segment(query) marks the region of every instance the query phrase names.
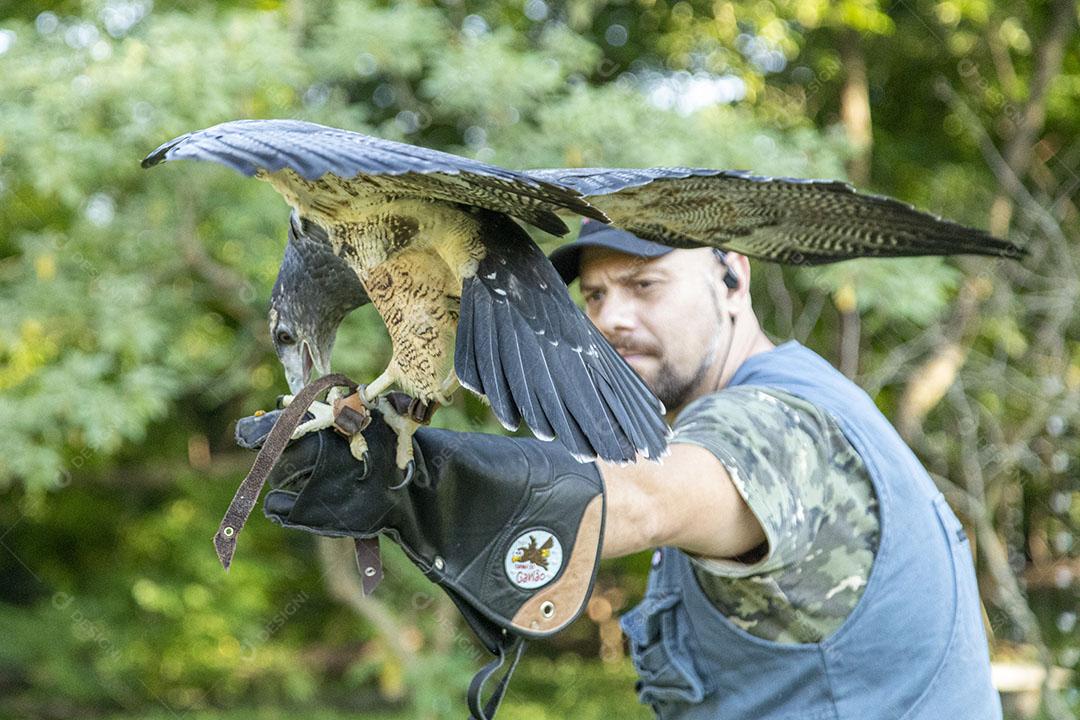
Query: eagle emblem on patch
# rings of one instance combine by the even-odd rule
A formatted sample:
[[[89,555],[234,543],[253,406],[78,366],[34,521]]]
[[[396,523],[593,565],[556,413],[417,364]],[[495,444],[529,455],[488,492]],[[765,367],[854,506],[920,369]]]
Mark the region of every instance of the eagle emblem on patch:
[[[521,588],[530,589],[541,587],[555,578],[561,568],[563,557],[561,544],[553,533],[540,529],[534,529],[521,534],[510,546],[505,558],[505,569],[508,577],[513,584]]]

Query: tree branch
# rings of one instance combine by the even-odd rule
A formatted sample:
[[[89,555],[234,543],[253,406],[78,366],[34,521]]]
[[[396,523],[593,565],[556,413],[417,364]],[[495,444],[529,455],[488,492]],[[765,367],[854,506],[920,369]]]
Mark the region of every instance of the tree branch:
[[[409,660],[409,652],[402,640],[403,629],[391,612],[375,597],[364,597],[356,566],[352,540],[345,538],[329,538],[319,536],[317,540],[318,555],[327,589],[334,599],[350,607],[359,615],[374,626],[380,637],[403,665]]]

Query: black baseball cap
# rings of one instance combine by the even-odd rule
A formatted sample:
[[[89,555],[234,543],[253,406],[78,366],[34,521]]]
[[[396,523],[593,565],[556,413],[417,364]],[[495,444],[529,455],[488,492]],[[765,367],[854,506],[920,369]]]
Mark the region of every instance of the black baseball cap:
[[[549,259],[567,285],[579,277],[580,269],[580,262],[582,250],[587,247],[601,247],[640,257],[651,259],[665,255],[676,248],[643,239],[629,232],[593,219],[586,219],[583,223],[577,239],[558,248],[549,255]],[[737,287],[737,278],[729,267],[724,279],[726,285],[732,288]],[[718,249],[713,250],[723,262],[724,253]]]
[[[580,270],[581,251],[587,247],[602,247],[645,258],[656,258],[671,252],[674,248],[640,238],[629,232],[596,220],[585,219],[577,239],[558,248],[549,255],[550,260],[565,282],[569,284],[578,277]]]

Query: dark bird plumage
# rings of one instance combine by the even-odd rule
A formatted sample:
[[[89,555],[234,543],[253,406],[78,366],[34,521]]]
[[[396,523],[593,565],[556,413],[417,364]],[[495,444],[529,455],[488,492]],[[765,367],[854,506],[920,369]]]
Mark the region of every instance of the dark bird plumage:
[[[969,254],[1022,258],[1026,251],[1012,243],[921,211],[895,199],[858,192],[846,182],[766,177],[739,171],[681,168],[624,169],[581,168],[527,171],[530,176],[576,189],[614,224],[645,239],[678,248],[710,246],[764,260],[792,264],[815,265],[863,257],[888,257]]]
[[[512,216],[560,236],[568,230],[555,212],[568,211],[617,225],[647,239],[677,247],[711,246],[777,262],[812,264],[869,256],[938,255],[965,253],[1019,257],[1023,251],[1013,244],[916,210],[895,200],[859,193],[840,182],[765,178],[742,172],[686,169],[577,169],[516,172],[440,152],[299,121],[233,121],[171,140],[146,157],[143,167],[178,158],[211,160],[270,182],[296,211],[293,236],[317,237],[324,230],[329,251],[349,267],[386,322],[395,351],[389,368],[368,387],[379,393],[394,385],[424,401],[446,401],[457,381],[487,398],[500,422],[512,429],[523,419],[539,437],[556,437],[581,459],[631,460],[639,453],[659,457],[668,433],[660,403],[572,302],[556,271]],[[287,257],[277,282],[313,290],[301,314],[324,313],[335,328],[357,295],[345,302],[348,283],[320,279]]]
[[[522,418],[539,438],[557,438],[580,457],[632,458],[637,450],[648,451],[654,458],[664,446],[668,428],[642,411],[659,412],[659,401],[598,331],[569,301],[564,284],[552,265],[519,225],[502,214],[483,212],[487,251],[474,276],[464,280],[455,352],[455,366],[461,385],[488,398],[495,414],[505,426],[515,429]]]
[[[338,327],[349,313],[370,301],[356,273],[334,253],[325,230],[313,223],[303,220],[294,211],[290,217],[287,242],[282,263],[272,291],[269,315],[270,333],[277,354],[283,366],[291,393],[297,393],[307,382],[313,369],[319,376],[330,373],[330,359]]]

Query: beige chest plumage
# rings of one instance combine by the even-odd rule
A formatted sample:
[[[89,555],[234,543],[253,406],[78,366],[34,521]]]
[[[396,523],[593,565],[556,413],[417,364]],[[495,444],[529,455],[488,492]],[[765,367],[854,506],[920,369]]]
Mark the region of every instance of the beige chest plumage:
[[[394,352],[387,369],[371,387],[376,395],[392,385],[423,401],[438,400],[446,404],[457,385],[453,358],[463,279],[473,276],[485,253],[478,218],[460,206],[440,200],[390,199],[380,177],[363,178],[363,182],[345,182],[330,174],[315,182],[304,180],[287,168],[276,173],[260,173],[294,208],[326,228],[335,252],[354,269],[387,327]]]
[[[445,203],[410,201],[388,202],[362,219],[334,224],[328,228],[335,251],[355,270],[387,327],[394,352],[386,372],[401,390],[424,401],[437,400],[446,404],[457,382],[454,373],[454,350],[463,279],[475,274],[477,263],[483,256],[479,224],[473,216]]]

